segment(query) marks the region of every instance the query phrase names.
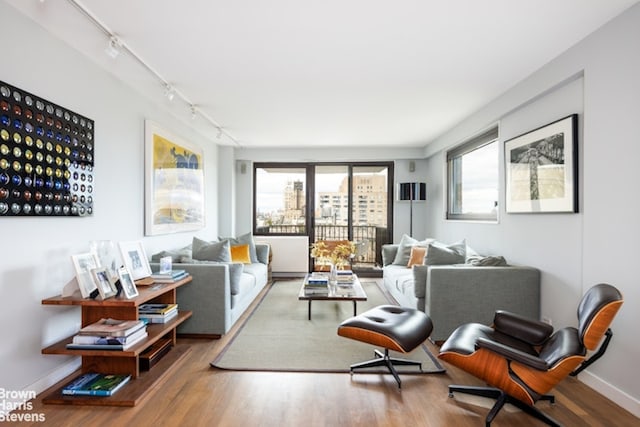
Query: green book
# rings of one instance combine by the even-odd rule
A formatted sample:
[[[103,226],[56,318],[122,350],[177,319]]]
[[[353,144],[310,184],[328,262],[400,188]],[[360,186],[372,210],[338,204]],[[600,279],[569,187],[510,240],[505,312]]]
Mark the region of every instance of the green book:
[[[107,396],[111,396],[129,381],[131,377],[130,375],[124,375],[92,373],[87,373],[81,375],[65,386],[62,390],[62,394],[69,395],[84,395]]]

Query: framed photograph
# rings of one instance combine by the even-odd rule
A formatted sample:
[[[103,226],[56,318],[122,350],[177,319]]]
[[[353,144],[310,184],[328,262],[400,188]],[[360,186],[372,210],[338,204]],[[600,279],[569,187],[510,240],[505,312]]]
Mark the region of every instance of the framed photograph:
[[[112,282],[109,275],[107,268],[103,267],[99,267],[91,270],[92,277],[98,289],[101,299],[105,300],[114,296],[117,294],[117,290],[115,286]]]
[[[134,298],[139,294],[136,286],[127,268],[123,266],[118,269],[118,274],[121,286],[125,296],[128,299]]]
[[[578,211],[578,115],[574,114],[509,140],[505,141],[506,191],[506,212],[511,213],[574,213]]]
[[[94,269],[99,267],[99,261],[97,257],[94,253],[89,252],[73,255],[72,256],[72,260],[76,274],[76,278],[82,297],[87,298],[91,297],[92,293],[98,289],[93,279],[91,271]]]
[[[205,224],[204,179],[203,152],[199,147],[190,144],[162,129],[152,121],[146,120],[145,125],[145,235],[154,235],[196,230],[204,228]]]
[[[151,269],[141,241],[132,241],[130,242],[120,242],[119,246],[122,258],[125,266],[130,273],[131,277],[134,281],[148,277],[151,275]]]

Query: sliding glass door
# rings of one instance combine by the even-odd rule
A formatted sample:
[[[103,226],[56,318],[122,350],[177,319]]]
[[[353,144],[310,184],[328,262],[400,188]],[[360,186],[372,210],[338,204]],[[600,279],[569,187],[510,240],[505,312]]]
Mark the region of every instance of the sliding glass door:
[[[356,244],[357,250],[352,266],[355,271],[362,275],[381,272],[381,245],[390,242],[392,218],[392,184],[393,164],[388,162],[380,163],[353,163],[311,164],[254,164],[255,195],[254,232],[259,235],[307,235],[311,243],[321,240],[350,240]]]

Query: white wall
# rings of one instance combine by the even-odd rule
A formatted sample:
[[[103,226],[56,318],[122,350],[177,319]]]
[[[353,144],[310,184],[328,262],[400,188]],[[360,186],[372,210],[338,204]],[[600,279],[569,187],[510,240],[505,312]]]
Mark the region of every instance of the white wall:
[[[640,203],[635,186],[640,180],[640,146],[638,142],[640,107],[640,5],[636,5],[476,113],[427,147],[429,182],[443,182],[444,151],[492,122],[499,120],[501,146],[503,141],[573,113],[579,113],[580,214],[506,214],[504,208],[504,185],[501,192],[499,224],[464,223],[444,220],[444,185],[428,187],[428,199],[439,201],[429,204],[427,220],[436,237],[448,241],[466,238],[470,245],[482,252],[504,255],[510,263],[531,265],[542,269],[542,316],[551,318],[555,326],[576,325],[576,306],[582,294],[595,283],[608,282],[618,287],[625,295],[625,304],[613,324],[614,338],[605,357],[580,376],[582,380],[640,417],[640,372],[636,367],[640,346],[635,336],[639,323],[638,307],[640,296],[635,264],[640,257],[639,245],[640,228],[636,215],[640,208]],[[504,183],[504,169],[499,182]]]
[[[115,241],[142,240],[148,255],[168,247],[184,246],[190,242],[194,232],[144,238],[144,157],[144,119],[151,119],[184,139],[203,147],[205,160],[207,228],[194,233],[204,238],[214,238],[217,233],[216,169],[217,149],[214,144],[193,133],[188,127],[113,78],[71,48],[52,38],[36,24],[18,13],[4,2],[0,2],[0,39],[4,40],[2,54],[2,80],[95,120],[95,214],[87,218],[1,217],[2,243],[0,250],[0,299],[4,303],[0,314],[4,327],[0,329],[0,387],[9,390],[26,389],[40,391],[78,364],[78,359],[64,356],[42,356],[41,348],[77,331],[80,325],[80,311],[76,308],[41,306],[41,300],[60,293],[63,287],[74,275],[70,258],[72,254],[88,251],[90,240],[106,239]]]

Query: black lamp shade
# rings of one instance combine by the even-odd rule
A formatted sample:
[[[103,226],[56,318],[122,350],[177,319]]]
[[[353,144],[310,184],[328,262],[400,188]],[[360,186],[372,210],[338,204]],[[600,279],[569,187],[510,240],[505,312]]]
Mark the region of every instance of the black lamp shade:
[[[414,183],[400,183],[398,187],[398,200],[405,201],[426,201],[426,183],[412,182]]]

